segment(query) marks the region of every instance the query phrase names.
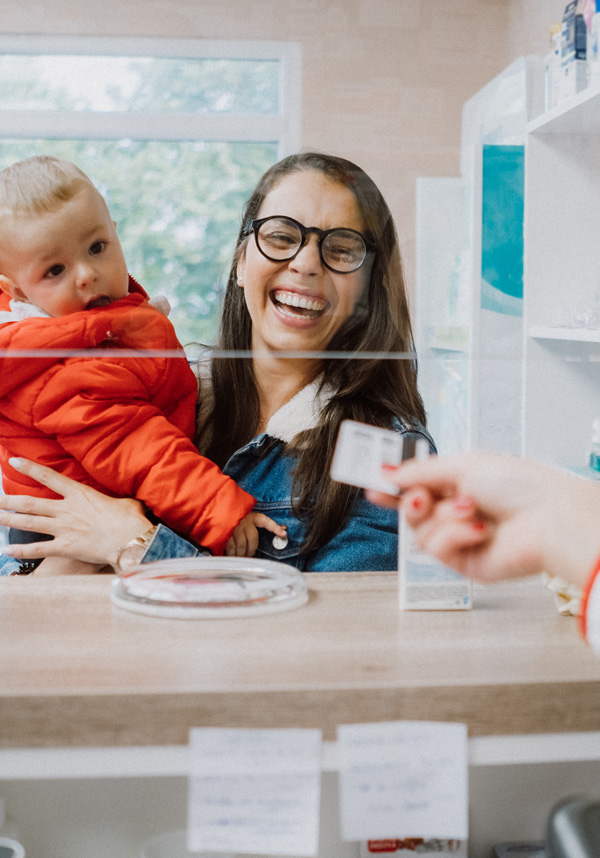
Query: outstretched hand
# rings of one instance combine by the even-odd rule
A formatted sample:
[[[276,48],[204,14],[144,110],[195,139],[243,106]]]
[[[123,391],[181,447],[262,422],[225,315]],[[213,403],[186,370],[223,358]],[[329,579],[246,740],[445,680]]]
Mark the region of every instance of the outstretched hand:
[[[591,482],[519,457],[492,453],[473,452],[453,457],[431,457],[425,462],[409,461],[397,468],[386,469],[385,478],[395,483],[402,492],[401,500],[372,492],[368,496],[372,501],[389,506],[400,505],[420,547],[467,576],[484,581],[512,578],[546,571],[580,584],[585,581],[600,546],[597,523],[600,516],[600,488]]]

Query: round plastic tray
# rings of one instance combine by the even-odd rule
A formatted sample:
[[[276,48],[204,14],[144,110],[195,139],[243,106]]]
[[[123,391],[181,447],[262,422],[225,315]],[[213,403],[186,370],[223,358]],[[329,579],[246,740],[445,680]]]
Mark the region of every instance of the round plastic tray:
[[[116,606],[135,612],[160,617],[187,618],[226,618],[258,615],[294,609],[304,604],[309,597],[304,577],[296,568],[286,564],[262,559],[202,556],[201,557],[166,560],[140,565],[126,574],[117,577],[112,585],[111,600]]]

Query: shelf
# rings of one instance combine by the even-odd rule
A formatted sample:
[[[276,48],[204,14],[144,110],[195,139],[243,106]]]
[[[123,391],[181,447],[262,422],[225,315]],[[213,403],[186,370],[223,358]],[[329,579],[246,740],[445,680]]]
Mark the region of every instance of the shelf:
[[[569,328],[563,327],[554,327],[536,326],[529,328],[528,333],[531,338],[577,342],[600,343],[600,329]]]
[[[188,777],[190,772],[190,755],[188,746],[158,746],[130,747],[0,749],[0,766],[3,781],[14,780],[42,780],[123,778],[144,777]],[[600,731],[472,737],[468,742],[468,766],[517,765],[536,763],[573,762],[585,760],[600,760]],[[324,741],[322,747],[321,771],[340,771],[339,744],[335,741]]]
[[[600,85],[593,88],[589,87],[580,93],[528,123],[527,128],[529,134],[600,134]]]

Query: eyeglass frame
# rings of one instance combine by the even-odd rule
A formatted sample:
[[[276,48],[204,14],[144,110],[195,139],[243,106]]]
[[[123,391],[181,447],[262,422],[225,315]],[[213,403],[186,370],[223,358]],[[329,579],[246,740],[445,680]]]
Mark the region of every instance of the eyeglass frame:
[[[288,262],[294,260],[306,244],[308,234],[312,232],[318,235],[318,248],[321,261],[328,270],[338,274],[351,274],[359,270],[364,264],[369,254],[375,252],[375,243],[362,233],[355,229],[343,227],[336,227],[325,230],[315,227],[307,227],[290,216],[280,215],[273,215],[264,218],[252,220],[244,233],[244,237],[254,233],[257,249],[268,260],[274,262]],[[365,254],[359,265],[352,269],[345,271],[341,271],[332,267],[324,259],[322,246],[328,235],[338,231],[349,232],[361,237],[365,247]],[[302,239],[297,249],[291,256],[284,258],[274,258],[267,255],[261,247],[258,236],[260,228],[266,221],[277,219],[289,221],[299,228]]]

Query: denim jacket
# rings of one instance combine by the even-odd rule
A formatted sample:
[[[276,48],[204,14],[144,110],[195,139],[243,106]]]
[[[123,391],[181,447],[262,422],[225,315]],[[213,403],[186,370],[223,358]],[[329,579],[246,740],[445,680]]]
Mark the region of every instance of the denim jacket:
[[[300,552],[306,533],[307,523],[296,516],[292,507],[292,484],[296,458],[286,450],[286,444],[301,430],[315,428],[324,404],[335,392],[329,391],[318,393],[318,382],[312,382],[270,419],[265,431],[232,455],[223,470],[256,499],[255,511],[264,513],[287,528],[287,543],[264,529],[259,529],[259,547],[255,556],[287,563],[303,571],[360,571],[393,570],[397,568],[398,537],[398,511],[378,507],[367,501],[361,493],[342,528],[326,545],[308,555]],[[190,556],[196,549],[164,527],[159,527],[143,562],[177,556]],[[392,428],[406,436],[425,439],[429,442],[431,451],[435,452],[434,443],[425,429],[409,430],[396,418]]]

